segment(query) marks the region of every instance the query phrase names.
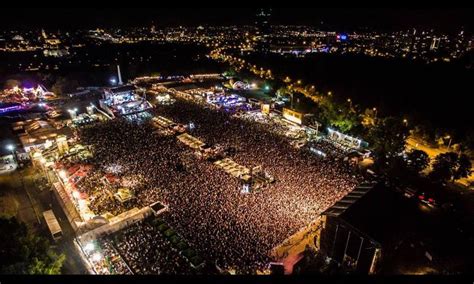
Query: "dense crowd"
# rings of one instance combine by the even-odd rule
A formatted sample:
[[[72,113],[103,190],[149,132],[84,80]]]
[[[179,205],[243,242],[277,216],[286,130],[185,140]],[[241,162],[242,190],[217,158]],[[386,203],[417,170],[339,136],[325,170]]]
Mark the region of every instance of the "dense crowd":
[[[240,273],[251,273],[267,265],[270,250],[301,228],[311,222],[322,212],[348,193],[361,181],[341,159],[323,158],[303,149],[297,150],[288,143],[288,138],[278,134],[279,130],[273,131],[271,124],[259,124],[233,117],[226,113],[179,99],[175,104],[157,107],[154,112],[182,124],[194,123],[195,128],[189,132],[210,145],[214,144],[237,149],[230,158],[246,167],[262,166],[264,170],[275,178],[276,182],[260,191],[249,194],[240,194],[242,185],[239,180],[231,176],[208,161],[196,159],[191,150],[172,136],[159,135],[150,123],[135,123],[122,119],[99,123],[82,129],[80,136],[84,143],[93,145],[94,156],[93,163],[98,171],[105,171],[112,166],[119,169],[115,174],[123,179],[136,180],[133,187],[135,206],[148,205],[159,200],[169,205],[170,214],[166,216],[167,222],[196,249],[209,263],[218,263],[220,267],[234,268]],[[133,240],[126,249],[134,250]],[[150,273],[162,271],[154,269]]]
[[[109,274],[114,274],[127,275],[132,274],[132,272],[127,265],[119,253],[115,248],[112,243],[112,242],[104,240],[100,244],[101,251],[103,255],[107,256],[104,260],[99,262],[95,268],[97,272],[101,273],[101,270],[99,264],[102,264],[102,268],[105,268]]]
[[[147,221],[142,221],[128,227],[116,234],[109,236],[102,241],[103,244],[113,245],[116,250],[121,256],[135,274],[191,274],[194,272],[191,266],[179,253],[154,225]]]
[[[115,195],[120,185],[119,183],[112,183],[106,182],[105,175],[108,174],[106,170],[96,170],[87,174],[87,178],[82,179],[77,185],[78,190],[87,194],[89,201],[88,207],[96,214],[101,215],[108,213],[113,215],[117,215],[141,204],[137,199],[134,199],[129,202],[121,202]]]

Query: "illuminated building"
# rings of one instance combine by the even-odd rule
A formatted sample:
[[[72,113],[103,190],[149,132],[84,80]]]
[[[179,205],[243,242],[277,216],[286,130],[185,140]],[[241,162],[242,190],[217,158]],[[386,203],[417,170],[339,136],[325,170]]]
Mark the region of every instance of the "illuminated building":
[[[59,145],[53,142],[57,141],[58,137],[64,137],[58,140],[61,141],[62,139],[66,140],[73,136],[72,131],[69,127],[60,127],[49,121],[37,119],[33,119],[14,123],[12,127],[16,134],[18,135],[24,150],[27,153],[34,149],[42,150],[57,146]],[[63,141],[61,144],[62,149],[66,148]]]
[[[61,57],[69,55],[69,52],[65,49],[44,49],[43,52],[44,56],[49,57]]]
[[[36,102],[40,100],[55,97],[55,93],[49,92],[43,85],[39,85],[35,88],[25,88],[27,87],[21,88],[17,86],[10,89],[6,89],[0,92],[0,102],[5,103],[25,103]]]
[[[300,125],[303,124],[304,118],[304,114],[287,108],[283,108],[283,117],[289,121],[293,122]]]
[[[269,21],[271,16],[271,9],[260,9],[256,16],[256,23],[255,21],[257,38],[256,50],[265,53],[269,51],[270,40],[269,38],[271,33],[271,29]]]
[[[68,152],[69,150],[69,146],[67,141],[67,137],[63,135],[59,135],[61,136],[57,136],[56,140],[58,151],[60,154],[64,154]]]
[[[136,92],[136,88],[132,85],[125,85],[123,86],[107,89],[104,92],[103,99],[100,100],[100,106],[106,113],[112,117],[115,117],[133,114],[142,112],[152,108],[151,104],[143,97],[139,96]]]

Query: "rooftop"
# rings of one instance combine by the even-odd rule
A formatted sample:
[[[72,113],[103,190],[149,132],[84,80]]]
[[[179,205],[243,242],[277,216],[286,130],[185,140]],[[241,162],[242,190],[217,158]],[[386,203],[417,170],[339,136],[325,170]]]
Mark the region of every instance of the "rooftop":
[[[136,89],[134,85],[125,85],[121,86],[110,88],[110,90],[112,93],[116,93],[127,92],[134,91]]]
[[[352,226],[382,245],[391,243],[396,237],[394,232],[400,232],[405,233],[411,229],[414,224],[415,217],[419,215],[416,204],[405,198],[399,193],[387,188],[381,184],[370,184],[366,183],[357,187],[351,192],[324,212],[323,214],[326,215],[340,218]]]

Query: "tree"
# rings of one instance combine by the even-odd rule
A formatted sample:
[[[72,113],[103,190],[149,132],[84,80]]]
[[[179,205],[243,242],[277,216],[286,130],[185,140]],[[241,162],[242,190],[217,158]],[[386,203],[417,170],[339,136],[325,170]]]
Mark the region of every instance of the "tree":
[[[318,118],[325,124],[335,127],[342,132],[347,133],[349,132],[360,124],[359,118],[357,114],[350,110],[346,104],[341,104],[337,102],[330,96],[327,96],[322,98],[319,102],[318,109]]]
[[[404,151],[406,142],[409,132],[407,127],[403,124],[402,120],[394,117],[387,117],[380,121],[373,127],[370,130],[367,137],[376,157],[379,162],[386,163],[392,158],[399,156]]]
[[[276,92],[276,96],[279,97],[283,97],[288,95],[292,92],[286,87],[280,87]]]
[[[462,147],[465,151],[463,152],[465,153],[472,158],[474,157],[474,129],[473,128],[469,129],[468,129],[464,138],[462,142],[461,141]]]
[[[368,109],[365,109],[363,114],[361,114],[362,122],[361,122],[364,127],[369,128],[374,126],[375,124],[375,111],[372,109],[366,108]]]
[[[470,173],[472,165],[468,157],[463,154],[459,156],[453,152],[450,152],[437,155],[433,164],[433,170],[430,174],[430,177],[435,181],[440,182],[444,182],[449,180],[453,181],[465,177],[467,177]]]
[[[413,130],[413,133],[412,133],[415,137],[420,138],[426,142],[430,144],[436,144],[436,134],[435,129],[430,120],[424,120],[419,123],[417,123]]]
[[[58,255],[50,248],[50,242],[45,238],[36,236],[29,232],[25,224],[20,222],[15,218],[0,218],[0,251],[1,255],[0,260],[0,274],[59,274],[65,258],[64,254]]]
[[[230,68],[224,72],[224,76],[229,77],[236,77],[237,75],[237,73],[235,69],[231,68]]]
[[[408,164],[407,162],[408,169],[415,173],[419,173],[423,171],[423,170],[427,168],[430,162],[430,159],[427,153],[421,150],[413,150],[410,152],[408,152],[407,156]]]
[[[451,152],[445,153],[437,155],[433,163],[433,169],[429,176],[436,181],[443,182],[448,180],[452,177],[456,163],[457,159],[456,153]]]
[[[79,84],[77,80],[70,80],[64,77],[59,77],[53,85],[51,89],[52,92],[59,96],[65,94],[65,93],[74,92],[79,86]]]
[[[413,176],[413,172],[409,169],[406,160],[401,156],[397,156],[391,158],[387,164],[377,163],[377,165],[382,172],[391,180],[396,180],[398,184],[408,182]]]
[[[457,164],[453,174],[453,180],[455,180],[467,177],[470,175],[472,166],[471,162],[468,156],[464,154],[458,156]]]

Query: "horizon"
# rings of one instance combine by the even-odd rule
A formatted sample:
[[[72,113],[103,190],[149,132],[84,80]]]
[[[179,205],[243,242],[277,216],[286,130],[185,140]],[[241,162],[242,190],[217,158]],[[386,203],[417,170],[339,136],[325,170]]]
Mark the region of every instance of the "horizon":
[[[19,17],[15,14],[6,14],[0,18],[0,25],[7,29],[18,29],[22,30],[36,28],[71,30],[93,28],[107,28],[140,27],[154,25],[158,27],[187,26],[197,26],[201,25],[212,26],[253,25],[258,8],[227,8],[165,9],[92,9],[88,8],[70,9],[59,8],[47,9],[42,8],[22,11],[23,16]],[[348,31],[366,28],[383,31],[394,30],[402,30],[411,28],[432,29],[448,32],[453,32],[463,29],[467,32],[471,30],[471,22],[472,9],[451,9],[447,10],[433,9],[429,10],[407,9],[390,10],[386,9],[337,9],[333,8],[285,9],[277,8],[272,10],[271,25],[296,25],[320,27]],[[39,20],[37,14],[43,15]]]

